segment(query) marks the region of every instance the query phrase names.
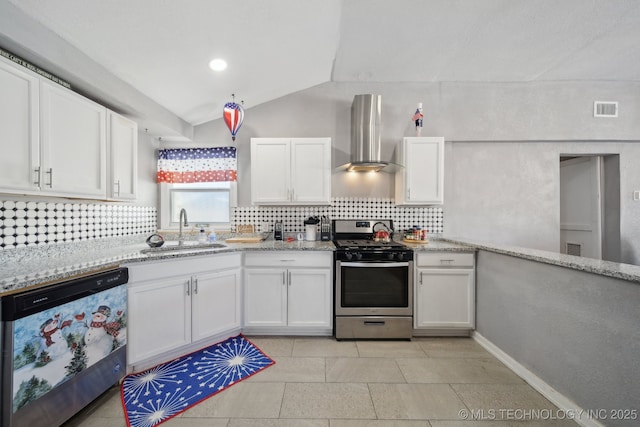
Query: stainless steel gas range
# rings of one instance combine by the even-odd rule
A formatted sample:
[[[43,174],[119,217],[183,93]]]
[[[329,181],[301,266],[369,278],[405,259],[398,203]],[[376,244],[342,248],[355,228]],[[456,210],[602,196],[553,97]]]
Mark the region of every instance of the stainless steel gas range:
[[[335,294],[335,339],[411,339],[413,320],[413,250],[402,244],[393,240],[393,224],[391,220],[332,220],[333,241],[336,247],[335,256]],[[385,230],[389,233],[380,233],[380,229]]]

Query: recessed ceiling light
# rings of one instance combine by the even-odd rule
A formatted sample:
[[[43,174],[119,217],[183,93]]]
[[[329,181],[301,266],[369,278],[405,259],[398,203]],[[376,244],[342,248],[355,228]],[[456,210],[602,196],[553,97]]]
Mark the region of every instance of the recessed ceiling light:
[[[227,63],[225,60],[217,58],[218,59],[213,59],[209,64],[210,68],[215,71],[221,71],[227,68]]]

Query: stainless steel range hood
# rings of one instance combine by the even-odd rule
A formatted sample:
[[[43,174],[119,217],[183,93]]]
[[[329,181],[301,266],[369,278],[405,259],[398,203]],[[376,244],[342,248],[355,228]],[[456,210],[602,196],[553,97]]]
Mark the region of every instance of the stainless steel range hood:
[[[341,167],[347,171],[364,172],[374,171],[376,172],[388,166],[389,162],[381,160],[381,95],[367,94],[354,95],[351,111],[351,162]]]

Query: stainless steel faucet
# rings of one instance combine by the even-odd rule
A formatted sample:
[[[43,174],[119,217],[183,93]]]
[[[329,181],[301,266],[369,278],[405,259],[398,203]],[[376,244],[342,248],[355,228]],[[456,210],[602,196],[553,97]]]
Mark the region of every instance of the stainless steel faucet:
[[[184,241],[183,232],[183,225],[188,227],[187,213],[186,211],[183,207],[180,211],[179,218],[179,229],[178,244],[179,246],[183,245]]]

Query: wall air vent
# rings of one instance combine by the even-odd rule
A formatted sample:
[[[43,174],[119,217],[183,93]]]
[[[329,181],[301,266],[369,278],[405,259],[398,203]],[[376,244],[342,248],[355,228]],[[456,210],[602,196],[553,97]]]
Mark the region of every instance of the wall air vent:
[[[566,252],[568,255],[581,256],[581,247],[582,245],[578,243],[571,243],[567,242],[566,245]]]
[[[610,117],[608,118],[618,117],[618,102],[600,101],[594,101],[594,117]]]

